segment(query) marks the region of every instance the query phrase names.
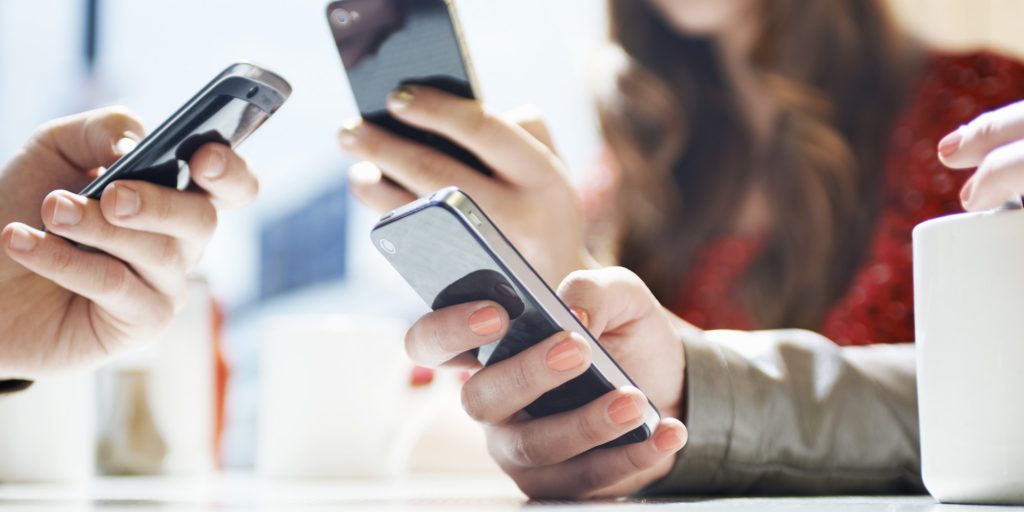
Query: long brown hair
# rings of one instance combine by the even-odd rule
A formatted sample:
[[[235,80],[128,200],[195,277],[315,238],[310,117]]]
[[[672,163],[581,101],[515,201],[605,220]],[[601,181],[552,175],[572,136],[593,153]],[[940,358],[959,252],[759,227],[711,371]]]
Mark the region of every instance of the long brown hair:
[[[877,0],[763,0],[758,40],[750,60],[763,85],[772,95],[779,113],[767,152],[755,154],[753,138],[710,41],[679,34],[649,1],[609,0],[610,35],[621,51],[619,65],[598,105],[604,138],[623,171],[617,200],[618,263],[637,271],[663,302],[672,303],[699,249],[711,239],[729,232],[735,224],[738,206],[754,184],[764,188],[774,227],[761,255],[737,289],[760,327],[819,327],[828,305],[842,295],[864,255],[880,203],[882,162],[891,125],[903,99],[911,73],[909,45],[892,29],[884,6]]]

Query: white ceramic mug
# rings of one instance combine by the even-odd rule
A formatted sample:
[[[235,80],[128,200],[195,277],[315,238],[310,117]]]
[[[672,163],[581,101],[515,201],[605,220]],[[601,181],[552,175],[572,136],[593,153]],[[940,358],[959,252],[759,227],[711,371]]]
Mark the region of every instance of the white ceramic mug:
[[[432,419],[438,396],[435,385],[423,389],[410,387],[411,364],[404,353],[405,322],[383,318],[339,316],[298,315],[269,318],[261,354],[259,424],[256,459],[256,470],[264,476],[291,478],[395,477],[406,471],[413,445]]]
[[[929,492],[942,503],[1024,504],[1024,322],[1024,209],[948,216],[926,222],[913,230],[915,311],[923,479]]]
[[[96,389],[93,372],[86,370],[69,374],[48,376],[40,379],[26,390],[0,397],[0,482],[59,483],[82,483],[94,474]]]

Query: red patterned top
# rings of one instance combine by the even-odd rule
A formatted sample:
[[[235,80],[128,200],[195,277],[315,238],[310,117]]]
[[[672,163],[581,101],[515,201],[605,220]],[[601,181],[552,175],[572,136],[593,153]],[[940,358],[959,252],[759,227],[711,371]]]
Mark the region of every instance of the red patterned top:
[[[937,160],[936,146],[941,137],[980,114],[1024,98],[1024,65],[1017,61],[989,53],[965,55],[940,55],[932,59],[911,94],[912,101],[896,121],[885,162],[882,207],[865,261],[856,273],[847,292],[829,308],[819,332],[840,345],[903,342],[914,340],[911,235],[913,227],[927,219],[961,211],[959,190],[972,172],[948,170]],[[704,329],[751,329],[755,327],[750,315],[735,293],[735,286],[757,256],[763,244],[763,237],[734,235],[723,237],[711,243],[700,253],[671,308],[683,318]]]

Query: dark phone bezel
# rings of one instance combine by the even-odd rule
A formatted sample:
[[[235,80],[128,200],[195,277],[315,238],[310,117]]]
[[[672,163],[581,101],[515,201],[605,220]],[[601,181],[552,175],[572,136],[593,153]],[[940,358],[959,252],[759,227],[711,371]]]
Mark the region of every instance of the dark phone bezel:
[[[455,187],[448,187],[397,209],[387,214],[378,221],[371,230],[371,240],[380,251],[376,234],[378,229],[432,207],[440,207],[452,214],[490,258],[518,287],[531,295],[530,299],[536,304],[543,305],[544,301],[539,300],[536,293],[525,284],[518,274],[511,269],[493,247],[473,226],[462,211],[450,203],[448,199],[458,194],[472,205],[474,214],[482,216],[514,254],[538,279],[545,289],[569,315],[572,321],[587,337],[589,342],[600,350],[632,386],[638,387],[632,378],[604,348],[597,339],[572,313],[547,282],[543,280],[533,267],[490,218],[469,195]],[[610,447],[644,441],[653,434],[652,429],[646,423],[601,446]],[[615,390],[616,386],[609,381],[602,370],[592,363],[588,371],[569,382],[582,378],[589,372],[598,378],[605,393]],[[538,308],[551,324],[565,330],[565,326],[555,319],[545,307]],[[537,417],[563,412],[559,410],[537,412],[529,410],[529,405],[526,411]],[[661,412],[648,398],[648,403],[660,418]]]
[[[134,171],[134,165],[154,153],[163,154],[170,148],[178,148],[191,134],[177,128],[194,123],[205,111],[205,107],[218,98],[229,97],[245,101],[258,107],[270,117],[279,109],[290,96],[292,90],[290,85],[283,77],[252,63],[240,62],[228,66],[139,143],[137,147],[111,165],[106,172],[85,187],[79,194],[94,199],[99,199],[104,189],[115,180],[134,178],[128,175]],[[213,118],[222,110],[218,109],[200,122]],[[258,93],[250,97],[250,90],[254,87],[259,87]],[[166,134],[171,134],[176,137],[169,141]]]

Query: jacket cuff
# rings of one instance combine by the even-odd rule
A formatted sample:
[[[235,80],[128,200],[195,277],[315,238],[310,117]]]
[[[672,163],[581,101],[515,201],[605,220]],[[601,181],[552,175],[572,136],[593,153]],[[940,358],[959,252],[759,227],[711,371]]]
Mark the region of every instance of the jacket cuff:
[[[644,495],[675,495],[706,491],[714,487],[728,454],[735,418],[735,398],[729,364],[726,356],[719,344],[700,331],[685,336],[683,343],[686,365],[684,382],[686,398],[685,421],[689,436],[686,445],[677,457],[674,468],[665,478],[644,490]]]
[[[0,394],[14,393],[26,389],[32,385],[33,381],[23,380],[0,380]]]

